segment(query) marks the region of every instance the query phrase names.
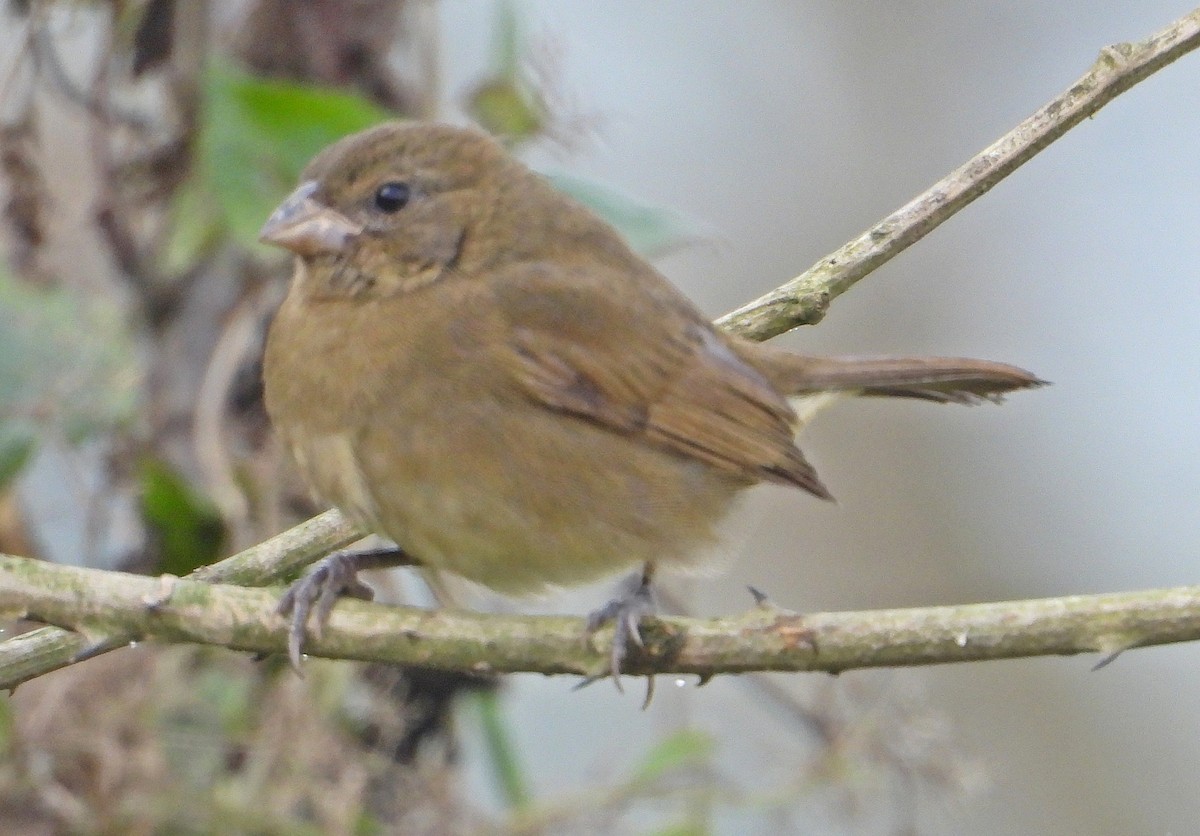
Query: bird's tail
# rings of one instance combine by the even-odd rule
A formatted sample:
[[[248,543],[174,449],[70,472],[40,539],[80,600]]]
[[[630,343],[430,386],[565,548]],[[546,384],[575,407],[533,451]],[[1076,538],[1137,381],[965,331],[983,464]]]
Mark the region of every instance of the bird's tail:
[[[815,357],[773,350],[767,363],[755,363],[780,391],[791,397],[831,393],[913,398],[938,402],[971,404],[983,401],[999,401],[1006,392],[1046,385],[1045,381],[1020,368],[996,362],[963,358],[921,357]]]

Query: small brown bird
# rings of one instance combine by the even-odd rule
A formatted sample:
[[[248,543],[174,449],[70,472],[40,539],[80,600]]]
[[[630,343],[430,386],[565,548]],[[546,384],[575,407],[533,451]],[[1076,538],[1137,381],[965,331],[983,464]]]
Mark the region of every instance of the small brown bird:
[[[626,245],[615,230],[514,159],[496,141],[475,131],[438,124],[389,123],[346,138],[321,152],[303,172],[301,185],[266,222],[261,239],[297,254],[295,277],[269,332],[264,369],[267,411],[316,494],[395,543],[404,555],[431,569],[447,571],[506,593],[528,593],[642,567],[630,592],[595,614],[594,623],[615,618],[614,672],[648,605],[653,567],[691,564],[738,493],[759,481],[795,486],[824,499],[831,496],[794,442],[800,421],[788,398],[834,392],[971,403],[1042,382],[1019,368],[980,360],[943,358],[821,358],[771,348],[718,330],[672,285]],[[318,627],[339,591],[360,591],[352,555],[336,557],[290,592],[281,608],[293,614],[291,655],[297,661],[310,609],[316,601]]]

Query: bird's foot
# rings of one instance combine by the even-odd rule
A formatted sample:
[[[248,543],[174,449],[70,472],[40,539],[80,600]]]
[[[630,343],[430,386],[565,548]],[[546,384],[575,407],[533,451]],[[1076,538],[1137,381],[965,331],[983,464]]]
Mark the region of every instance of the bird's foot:
[[[641,572],[632,576],[625,582],[619,595],[588,616],[587,629],[589,634],[610,622],[615,626],[608,674],[612,676],[618,691],[624,692],[620,680],[621,667],[631,644],[640,648],[645,647],[638,627],[643,617],[656,613],[656,605],[652,584],[652,572],[649,566]],[[588,678],[580,686],[589,684],[602,676]]]
[[[299,672],[303,645],[311,621],[313,635],[319,638],[337,600],[341,597],[352,597],[364,600],[373,600],[373,590],[356,577],[360,570],[409,565],[414,562],[406,553],[394,547],[370,550],[335,552],[315,563],[311,571],[287,588],[276,609],[277,614],[291,618],[288,633],[288,656],[294,668]]]

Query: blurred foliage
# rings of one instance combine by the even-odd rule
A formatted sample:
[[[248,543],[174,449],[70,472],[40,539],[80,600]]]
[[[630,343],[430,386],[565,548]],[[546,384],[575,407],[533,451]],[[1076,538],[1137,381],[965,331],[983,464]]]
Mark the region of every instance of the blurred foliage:
[[[15,743],[15,722],[14,711],[10,694],[0,694],[0,761],[12,756]]]
[[[66,290],[18,282],[0,270],[0,370],[0,486],[12,478],[32,453],[37,439],[51,433],[73,442],[114,428],[133,417],[141,371],[119,307],[105,299]]]
[[[179,193],[174,206],[173,233],[164,255],[168,268],[178,270],[190,267],[223,232],[245,247],[257,246],[258,231],[284,194],[296,185],[301,170],[318,151],[341,137],[390,119],[391,114],[356,95],[289,82],[256,78],[226,66],[211,65],[206,74],[203,89],[204,101],[196,146],[197,156],[192,177]]]
[[[506,803],[512,809],[525,808],[531,801],[528,777],[517,756],[510,731],[503,714],[500,696],[496,690],[481,691],[474,696],[481,720],[486,752],[490,761],[491,771]]]
[[[36,437],[32,428],[22,421],[2,421],[0,425],[0,489],[2,489],[18,475],[31,458],[36,448]]]
[[[696,225],[673,211],[639,202],[612,188],[591,180],[561,173],[546,175],[556,188],[582,203],[615,227],[634,250],[648,257],[662,255],[699,238]]]
[[[513,811],[508,825],[513,833],[592,832],[640,832],[678,836],[698,836],[712,831],[711,819],[717,802],[726,807],[744,805],[749,802],[724,788],[712,769],[717,745],[709,733],[687,728],[673,732],[654,744],[628,772],[607,784],[598,782],[580,794],[528,805]],[[644,829],[646,816],[664,820],[663,824],[650,831]],[[635,820],[643,823],[634,831],[628,825]],[[619,820],[626,827],[616,827]]]
[[[468,94],[465,104],[469,115],[483,128],[516,150],[550,133],[553,117],[535,80],[531,79],[527,70],[529,49],[524,36],[524,26],[513,2],[498,2],[489,76]],[[645,204],[596,181],[561,173],[550,173],[547,177],[555,187],[579,201],[617,228],[632,248],[647,257],[662,255],[698,237],[696,226],[670,210]]]
[[[683,729],[655,742],[621,775],[597,780],[582,792],[519,808],[488,820],[472,800],[447,785],[453,767],[436,745],[425,751],[418,765],[399,763],[362,738],[350,720],[362,695],[354,665],[309,659],[302,679],[284,665],[274,666],[212,648],[144,646],[109,656],[107,665],[82,665],[24,685],[13,695],[0,696],[0,832],[129,833],[465,833],[526,834],[636,832],[687,836],[712,832],[710,797],[720,795],[711,768],[716,743],[705,733]],[[24,830],[6,830],[5,812],[21,809]],[[393,713],[420,710],[397,700],[387,706]],[[30,830],[35,822],[54,830]]]
[[[647,783],[659,780],[672,770],[700,766],[708,763],[714,754],[715,742],[710,735],[696,730],[683,729],[666,738],[649,751],[635,768],[630,780],[639,783]]]
[[[513,3],[507,0],[498,3],[491,60],[492,66],[489,77],[476,86],[466,100],[467,111],[479,125],[492,134],[503,138],[511,147],[536,138],[546,129],[549,117],[545,103],[525,72],[523,27]]]
[[[449,822],[448,833],[480,832],[480,828],[452,825],[473,815],[469,808],[443,809],[455,800],[440,784],[447,779],[435,762],[414,771],[375,754],[349,731],[339,716],[354,678],[355,666],[331,663],[308,663],[305,678],[271,671],[246,656],[202,648],[142,646],[106,657],[106,665],[82,665],[30,683],[0,701],[0,747],[0,833],[286,834],[435,832],[407,826],[412,822]],[[377,796],[390,799],[386,812],[375,803]]]
[[[191,487],[181,474],[165,462],[147,457],[140,466],[140,509],[154,543],[158,546],[161,571],[183,576],[221,556],[226,531],[223,519],[217,507],[208,499]]]

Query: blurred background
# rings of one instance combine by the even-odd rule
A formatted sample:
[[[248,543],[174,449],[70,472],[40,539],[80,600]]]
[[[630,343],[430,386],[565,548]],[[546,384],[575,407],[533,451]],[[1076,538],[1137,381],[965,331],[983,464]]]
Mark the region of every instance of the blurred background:
[[[0,551],[110,568],[181,573],[264,538],[314,510],[270,440],[257,388],[262,329],[282,291],[288,261],[252,243],[257,228],[310,154],[335,137],[394,114],[479,122],[610,220],[713,317],[786,281],[926,188],[1074,82],[1107,43],[1144,38],[1190,9],[1183,2],[831,3],[610,0],[604,3],[322,0],[288,2],[10,2],[0,11],[0,165],[6,262],[0,277]],[[849,674],[719,678],[704,687],[663,677],[650,709],[604,684],[573,693],[569,679],[513,675],[498,683],[310,660],[306,679],[218,650],[137,647],[32,681],[0,704],[0,832],[1189,833],[1199,818],[1200,651],[1183,645],[1131,651],[1098,672],[1088,656]],[[1056,385],[973,410],[888,402],[840,404],[807,430],[804,448],[839,501],[831,506],[783,489],[760,488],[730,522],[719,574],[674,585],[693,613],[713,616],[749,607],[748,583],[797,611],[945,604],[1193,584],[1200,531],[1200,378],[1195,373],[1200,317],[1199,57],[1187,56],[1117,99],[949,222],[836,301],[824,322],[780,338],[805,352],[975,355],[1025,366]],[[523,605],[537,612],[587,612],[607,594],[602,587]]]

